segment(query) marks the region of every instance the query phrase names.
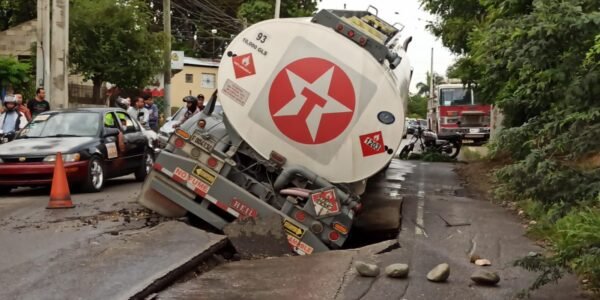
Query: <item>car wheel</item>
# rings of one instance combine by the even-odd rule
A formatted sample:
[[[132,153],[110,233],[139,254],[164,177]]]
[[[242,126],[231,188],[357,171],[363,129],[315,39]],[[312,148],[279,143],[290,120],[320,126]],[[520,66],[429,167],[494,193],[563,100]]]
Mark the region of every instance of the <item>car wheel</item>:
[[[84,183],[82,191],[87,192],[99,192],[103,187],[105,182],[105,178],[104,165],[102,161],[99,157],[94,156],[90,160],[88,166],[88,175]]]
[[[143,162],[136,171],[134,175],[137,181],[144,181],[146,177],[150,172],[152,168],[154,161],[152,154],[148,151],[147,151],[144,156]]]

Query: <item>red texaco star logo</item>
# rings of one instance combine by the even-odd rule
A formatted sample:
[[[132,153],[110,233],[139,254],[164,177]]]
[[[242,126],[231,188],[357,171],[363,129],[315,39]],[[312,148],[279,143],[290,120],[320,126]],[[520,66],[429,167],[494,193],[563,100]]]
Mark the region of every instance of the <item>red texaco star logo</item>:
[[[348,126],[352,119],[356,105],[355,92],[351,81],[344,71],[337,65],[327,60],[319,58],[304,58],[295,61],[284,67],[276,76],[269,91],[269,105],[270,113],[277,128],[287,137],[299,143],[306,144],[322,144],[337,138]]]

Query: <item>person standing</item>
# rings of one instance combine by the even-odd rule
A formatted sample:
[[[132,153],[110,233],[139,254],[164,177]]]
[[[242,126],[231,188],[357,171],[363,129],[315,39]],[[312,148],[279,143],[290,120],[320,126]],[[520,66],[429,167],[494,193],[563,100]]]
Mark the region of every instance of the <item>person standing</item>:
[[[24,114],[28,122],[31,122],[32,118],[30,110],[23,104],[23,98],[21,94],[18,93],[14,95],[14,96],[17,103],[17,108],[20,112]]]
[[[148,126],[149,118],[149,112],[145,107],[145,105],[143,97],[139,96],[134,100],[134,101],[133,105],[128,109],[128,114],[129,114],[131,118],[138,120],[144,127]]]
[[[34,118],[39,114],[50,110],[50,106],[49,102],[45,100],[45,92],[44,88],[41,88],[41,87],[36,90],[36,94],[35,98],[28,101],[27,106],[27,107],[31,113],[32,117],[33,118]]]
[[[145,109],[149,112],[148,123],[149,127],[154,131],[158,131],[158,124],[159,116],[158,109],[157,105],[154,104],[154,101],[152,96],[148,94],[147,94],[143,96]]]
[[[205,106],[204,103],[205,98],[203,94],[198,94],[197,98],[198,100],[198,108],[201,112],[203,110]]]
[[[0,114],[0,130],[4,134],[9,134],[14,135],[18,131],[24,128],[28,123],[28,122],[24,114],[20,112],[17,108],[17,104],[16,100],[14,96],[6,96],[4,102],[5,111]]]

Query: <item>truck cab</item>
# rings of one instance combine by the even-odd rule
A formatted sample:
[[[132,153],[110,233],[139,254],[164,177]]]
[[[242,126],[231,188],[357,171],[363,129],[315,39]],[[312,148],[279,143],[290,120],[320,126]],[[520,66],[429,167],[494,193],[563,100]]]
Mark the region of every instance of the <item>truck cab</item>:
[[[441,84],[436,89],[436,93],[432,99],[428,102],[428,126],[438,134],[441,135],[455,133],[462,133],[464,138],[464,143],[483,144],[489,140],[490,132],[490,119],[491,105],[483,103],[477,99],[474,89],[461,84]]]

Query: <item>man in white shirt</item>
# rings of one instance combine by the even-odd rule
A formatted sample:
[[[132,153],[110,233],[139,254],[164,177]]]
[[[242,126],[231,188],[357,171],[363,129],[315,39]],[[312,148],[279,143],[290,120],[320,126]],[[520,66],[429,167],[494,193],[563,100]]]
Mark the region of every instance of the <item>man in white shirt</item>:
[[[143,97],[139,96],[135,98],[133,105],[129,107],[127,111],[131,118],[138,120],[144,127],[148,126],[148,124],[150,113],[144,106],[144,102]]]

